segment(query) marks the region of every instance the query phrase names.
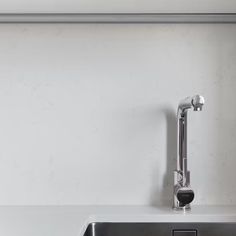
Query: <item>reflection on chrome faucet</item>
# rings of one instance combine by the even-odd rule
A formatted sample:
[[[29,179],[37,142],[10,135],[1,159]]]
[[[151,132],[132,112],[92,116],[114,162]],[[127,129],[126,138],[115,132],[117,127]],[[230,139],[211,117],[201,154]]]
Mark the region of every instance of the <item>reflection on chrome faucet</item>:
[[[204,104],[204,98],[199,95],[194,95],[196,96],[186,98],[179,103],[177,114],[177,153],[177,168],[174,172],[174,196],[173,209],[179,209],[183,210],[190,209],[190,204],[194,198],[194,192],[190,186],[190,173],[187,168],[187,110],[193,107],[193,111],[201,111]]]

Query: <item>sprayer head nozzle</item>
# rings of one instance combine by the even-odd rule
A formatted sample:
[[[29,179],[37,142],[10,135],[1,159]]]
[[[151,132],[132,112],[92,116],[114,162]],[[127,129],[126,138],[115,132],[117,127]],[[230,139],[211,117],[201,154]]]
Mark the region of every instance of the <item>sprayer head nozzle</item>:
[[[193,96],[192,100],[193,110],[196,111],[201,111],[205,101],[204,102],[204,97],[200,95],[197,95]]]

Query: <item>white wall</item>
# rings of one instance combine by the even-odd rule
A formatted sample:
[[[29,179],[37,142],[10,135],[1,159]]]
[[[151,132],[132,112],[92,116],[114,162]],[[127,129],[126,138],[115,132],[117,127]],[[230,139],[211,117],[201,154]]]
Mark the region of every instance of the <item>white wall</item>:
[[[236,1],[234,0],[167,0],[39,0],[0,0],[0,12],[84,12],[82,13],[89,12],[183,12],[212,12],[216,13],[223,12],[229,12],[234,13],[236,10]]]
[[[176,141],[175,113],[179,100],[188,95],[199,93],[205,96],[206,104],[203,111],[189,114],[189,167],[192,177],[192,185],[196,192],[195,204],[236,204],[236,157],[236,113],[235,109],[236,69],[236,25],[168,25],[164,24],[128,25],[111,24],[103,25],[61,24],[43,25],[0,24],[0,204],[164,204],[170,204],[172,193],[172,171],[175,167]]]

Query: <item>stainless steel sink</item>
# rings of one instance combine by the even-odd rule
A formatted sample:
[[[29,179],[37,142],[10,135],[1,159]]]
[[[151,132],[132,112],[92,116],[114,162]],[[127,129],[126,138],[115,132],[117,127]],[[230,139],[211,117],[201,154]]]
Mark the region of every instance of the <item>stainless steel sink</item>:
[[[236,223],[90,223],[84,235],[85,236],[236,236]]]

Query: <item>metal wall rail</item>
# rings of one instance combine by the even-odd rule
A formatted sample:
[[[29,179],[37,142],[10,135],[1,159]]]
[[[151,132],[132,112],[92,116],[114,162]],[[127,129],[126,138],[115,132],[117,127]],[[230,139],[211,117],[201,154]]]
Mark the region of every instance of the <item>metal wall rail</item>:
[[[0,13],[0,23],[236,23],[236,13]]]

